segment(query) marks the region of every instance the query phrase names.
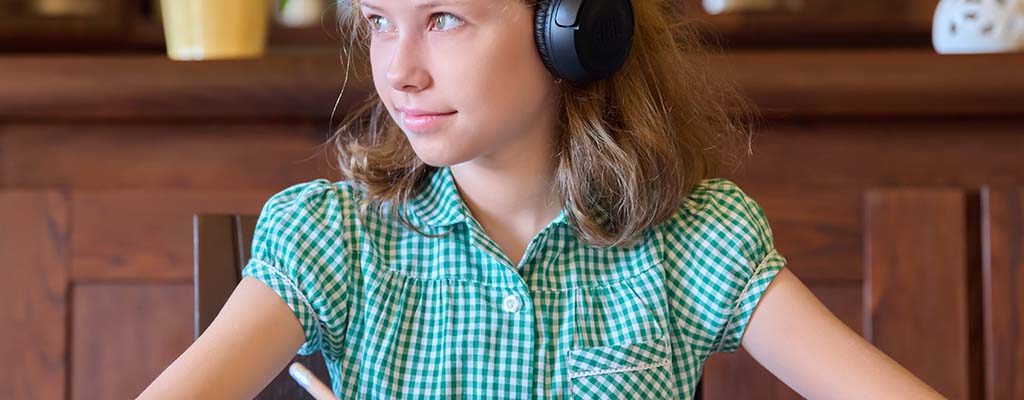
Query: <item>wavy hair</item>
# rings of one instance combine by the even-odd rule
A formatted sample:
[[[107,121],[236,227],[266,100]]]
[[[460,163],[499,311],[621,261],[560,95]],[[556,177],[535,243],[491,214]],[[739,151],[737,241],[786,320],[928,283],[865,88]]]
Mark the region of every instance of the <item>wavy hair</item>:
[[[751,154],[752,127],[757,115],[753,103],[738,90],[735,84],[711,73],[711,55],[719,46],[710,46],[696,21],[683,18],[681,8],[663,0],[642,0],[633,2],[636,23],[632,48],[622,69],[608,79],[580,85],[564,82],[559,85],[559,138],[556,142],[555,189],[565,202],[568,222],[578,238],[595,247],[616,246],[631,243],[645,230],[676,214],[687,195],[705,178],[710,178],[728,164],[738,168],[743,156]],[[418,229],[406,218],[405,207],[425,185],[436,168],[420,160],[398,126],[394,123],[373,89],[366,100],[347,115],[325,145],[333,144],[339,169],[346,180],[352,181],[365,193],[359,206],[361,213],[374,206],[380,213],[386,200],[392,204],[387,211],[405,226],[425,236],[432,236]],[[341,41],[348,40],[345,84],[355,58],[366,68],[369,33],[358,11],[358,0],[337,1]],[[525,0],[531,8],[537,5]]]

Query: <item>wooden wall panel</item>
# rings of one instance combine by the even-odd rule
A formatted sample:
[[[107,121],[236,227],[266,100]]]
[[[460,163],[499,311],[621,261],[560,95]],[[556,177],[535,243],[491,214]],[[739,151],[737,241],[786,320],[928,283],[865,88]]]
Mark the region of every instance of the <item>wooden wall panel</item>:
[[[877,347],[944,395],[954,400],[970,398],[968,339],[968,229],[966,221],[967,208],[965,192],[953,189],[881,189],[868,192],[865,202],[866,304],[867,310],[865,336]]]
[[[197,213],[259,214],[263,205],[271,195],[284,187],[263,190],[250,190],[229,192],[210,192],[158,190],[92,191],[75,192],[72,197],[73,207],[71,273],[75,281],[116,280],[129,280],[193,282],[193,259],[192,216]]]
[[[67,285],[68,201],[65,193],[51,191],[0,191],[0,293],[0,356],[3,366],[0,376],[0,399],[64,399],[66,390],[67,352],[65,344],[67,303],[65,293]]]
[[[1004,188],[982,190],[984,251],[984,331],[986,344],[984,366],[988,399],[1024,400],[1024,340],[1021,327],[1024,322],[1024,253],[1024,188]]]
[[[6,184],[6,179],[3,178],[7,176],[6,170],[7,166],[5,161],[8,157],[5,153],[5,149],[6,127],[1,120],[0,123],[0,189],[3,189]]]
[[[1024,109],[1024,102],[1019,95],[1024,78],[1007,65],[1024,61],[1024,54],[1016,53],[953,56],[936,54],[931,46],[908,49],[857,51],[844,50],[796,51],[791,52],[759,51],[731,52],[726,56],[729,63],[715,70],[728,71],[767,115],[781,118],[836,117],[883,118],[900,117],[924,117],[939,120],[955,117],[1020,117]],[[803,25],[791,29],[805,29]]]
[[[193,290],[191,284],[82,284],[73,286],[73,298],[71,400],[129,399],[137,396],[192,343]]]
[[[69,196],[59,195],[65,215],[62,223],[43,229],[20,210],[0,209],[0,216],[16,215],[17,235],[64,230],[27,246],[0,228],[0,248],[37,262],[35,249],[57,252],[41,261],[63,266],[63,279],[76,278],[71,320],[56,319],[65,292],[45,289],[58,270],[35,271],[0,285],[34,284],[27,301],[49,304],[50,309],[28,321],[17,304],[0,305],[0,338],[11,337],[7,322],[47,321],[40,340],[1,348],[6,359],[53,360],[37,349],[74,356],[67,366],[59,359],[0,378],[0,398],[95,398],[132,398],[191,342],[191,213],[199,212],[255,213],[270,194],[290,184],[335,174],[315,150],[326,138],[326,122],[340,87],[340,70],[336,54],[272,56],[258,61],[171,63],[161,55],[11,57],[0,61],[0,188],[49,190],[66,186]],[[975,394],[965,370],[976,364],[968,356],[972,314],[955,307],[974,304],[969,281],[953,274],[955,252],[971,259],[971,250],[957,234],[970,236],[973,228],[963,219],[965,199],[943,194],[920,203],[883,192],[880,202],[866,205],[863,191],[878,187],[947,185],[959,188],[1024,184],[1024,103],[1020,99],[1024,55],[937,56],[928,48],[909,49],[740,51],[713,57],[712,65],[736,78],[769,118],[754,142],[755,155],[733,179],[763,205],[789,266],[843,321],[863,334],[873,333],[883,350],[953,398],[963,391]],[[1019,287],[1013,285],[1019,265],[1019,228],[991,219],[987,332],[990,399],[1019,393],[1006,379],[1020,380]],[[796,398],[793,393],[742,352],[714,357],[707,364],[705,398]],[[366,80],[351,81],[335,121],[371,87]],[[766,18],[764,28],[805,29],[788,17]],[[887,274],[863,293],[864,265]],[[917,216],[951,217],[958,211],[960,224],[928,225]],[[1015,201],[992,202],[992,215],[1013,215]],[[46,382],[48,393],[17,391],[25,381]],[[864,254],[864,228],[872,235],[874,253]],[[852,18],[840,30],[864,26]],[[926,238],[912,243],[900,242],[908,235]],[[736,29],[753,33],[745,20]]]
[[[862,192],[856,189],[823,189],[807,188],[798,190],[780,189],[772,185],[758,182],[749,182],[741,185],[742,189],[761,206],[770,223],[776,247],[789,262],[790,269],[803,280],[818,283],[860,284],[863,278],[862,243]]]
[[[273,54],[258,59],[191,63],[172,62],[163,54],[91,55],[30,55],[0,59],[0,120],[21,121],[120,121],[159,120],[169,124],[184,121],[229,120],[242,123],[268,119],[285,120],[327,121],[342,88],[344,65],[335,51]],[[746,50],[711,56],[709,69],[739,83],[761,109],[776,118],[925,116],[931,118],[974,116],[1022,116],[1024,103],[1019,95],[1024,89],[1024,75],[1017,73],[1024,64],[1024,54],[939,55],[926,43],[915,47]],[[808,31],[818,27],[835,26],[835,21],[814,16],[802,19],[784,15],[769,22],[763,31],[749,24],[757,19],[743,17],[737,31],[764,36],[787,30],[809,39]],[[373,88],[368,70],[352,73],[337,110],[339,117],[365,99]],[[874,32],[884,27],[857,19],[847,21],[846,30],[854,27],[859,33],[869,24]],[[841,1],[851,7],[859,7],[860,2]],[[352,66],[363,64],[357,59]]]
[[[723,36],[728,44],[752,47],[775,47],[795,45],[829,47],[872,44],[891,45],[902,43],[924,45],[930,38],[932,16],[938,0],[819,0],[785,1],[775,1],[774,7],[754,11],[729,13],[708,16],[699,1],[684,1],[678,2],[687,15],[698,19],[716,34]]]
[[[18,187],[39,187],[68,186],[76,189],[167,188],[231,190],[237,189],[274,187],[284,182],[295,182],[320,177],[336,178],[329,165],[337,163],[318,151],[318,146],[327,141],[326,131],[309,124],[288,123],[192,124],[78,124],[41,125],[29,124],[7,125],[0,137],[5,157],[0,160],[3,186]]]
[[[716,354],[710,357],[706,363],[703,375],[703,399],[752,399],[767,400],[802,399],[802,397],[758,364],[756,360],[742,348],[733,354]],[[816,296],[841,320],[858,334],[863,332],[862,288],[860,284],[815,284],[801,279]]]
[[[187,120],[232,120],[242,123],[258,120],[322,120],[329,115],[342,88],[344,69],[336,49],[314,49],[307,52],[293,52],[246,60],[216,60],[200,62],[177,62],[168,59],[165,53],[106,55],[85,54],[73,55],[67,54],[9,57],[0,60],[5,73],[0,75],[0,119],[43,121],[51,123],[55,120],[132,121],[159,119],[171,123]],[[361,63],[353,62],[354,71],[339,108],[339,113],[351,109],[355,100],[362,100],[372,86],[368,79],[356,80],[355,75]],[[367,77],[365,70],[358,76]]]
[[[878,186],[934,186],[979,187],[983,185],[1019,185],[1024,179],[1024,118],[988,119],[902,119],[802,120],[772,121],[754,140],[754,155],[735,178],[742,185],[765,186],[781,190],[799,190],[810,187],[821,190],[844,189],[864,190]]]

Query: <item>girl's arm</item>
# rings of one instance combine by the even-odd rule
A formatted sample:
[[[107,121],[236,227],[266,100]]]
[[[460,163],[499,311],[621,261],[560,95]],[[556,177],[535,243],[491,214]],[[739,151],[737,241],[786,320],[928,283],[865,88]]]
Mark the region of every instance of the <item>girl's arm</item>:
[[[794,390],[808,399],[941,399],[945,398],[849,328],[826,308],[799,279],[784,267],[775,277],[752,314],[741,344],[754,359]]]
[[[251,277],[244,277],[217,316],[199,338],[150,384],[148,388],[140,395],[139,399],[230,399],[253,398],[288,364],[305,340],[305,335],[298,320],[290,309],[274,291],[261,282]]]

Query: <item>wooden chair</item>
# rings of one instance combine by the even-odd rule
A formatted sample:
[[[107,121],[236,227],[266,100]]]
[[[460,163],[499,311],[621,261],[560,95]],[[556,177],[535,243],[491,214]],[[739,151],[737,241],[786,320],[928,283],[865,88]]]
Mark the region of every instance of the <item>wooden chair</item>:
[[[251,243],[257,216],[251,216],[212,214],[198,214],[193,217],[195,310],[195,338],[199,337],[217,315],[241,279],[241,271],[248,261],[251,249]],[[289,376],[287,366],[254,398],[261,400],[292,399],[314,399]],[[326,366],[321,354],[317,353],[309,356],[297,356],[292,360],[301,362],[318,376],[324,382],[330,385],[330,381]]]

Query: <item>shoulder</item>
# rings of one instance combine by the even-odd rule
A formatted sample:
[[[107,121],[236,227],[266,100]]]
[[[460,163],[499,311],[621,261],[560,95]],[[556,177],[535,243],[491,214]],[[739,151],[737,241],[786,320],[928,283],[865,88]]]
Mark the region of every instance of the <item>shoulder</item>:
[[[672,298],[681,332],[689,338],[692,344],[709,353],[713,351],[732,352],[739,347],[744,330],[754,308],[777,272],[786,265],[786,260],[775,248],[769,223],[759,204],[735,183],[726,179],[704,179],[688,195],[674,215],[663,225],[664,249],[670,265],[667,272],[672,276],[669,282],[676,282]]]
[[[328,206],[341,206],[348,207],[358,200],[359,192],[351,182],[347,181],[332,182],[323,178],[294,184],[273,194],[266,202],[261,213],[271,212],[278,217],[286,217],[315,216],[315,214],[324,214],[343,210],[334,207],[324,207]]]
[[[757,202],[734,182],[723,178],[707,178],[698,183],[685,198],[675,213],[661,226],[667,239],[671,244],[693,246],[689,249],[703,253],[719,249],[732,249],[742,254],[736,254],[747,259],[756,259],[774,247],[770,225],[765,214]]]
[[[746,210],[752,200],[734,181],[723,178],[707,178],[698,183],[685,198],[680,211],[685,212],[697,213],[701,212],[708,213],[724,213],[729,212],[736,214]]]
[[[345,317],[350,283],[350,256],[353,218],[348,215],[355,198],[352,186],[345,182],[330,182],[323,178],[291,185],[273,194],[267,199],[257,220],[251,244],[251,258],[242,272],[242,276],[251,276],[264,282],[280,296],[292,310],[301,324],[307,340],[297,352],[301,355],[311,354],[323,348],[330,354],[340,354],[337,345],[344,334],[347,324]]]
[[[353,213],[360,198],[359,190],[351,183],[347,181],[332,182],[326,179],[321,178],[291,185],[271,195],[264,204],[258,218],[254,235],[253,245],[267,245],[265,250],[280,257],[300,248],[308,248],[310,244],[345,243],[345,248],[349,248],[350,231],[354,229],[355,220]]]

